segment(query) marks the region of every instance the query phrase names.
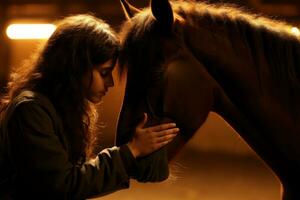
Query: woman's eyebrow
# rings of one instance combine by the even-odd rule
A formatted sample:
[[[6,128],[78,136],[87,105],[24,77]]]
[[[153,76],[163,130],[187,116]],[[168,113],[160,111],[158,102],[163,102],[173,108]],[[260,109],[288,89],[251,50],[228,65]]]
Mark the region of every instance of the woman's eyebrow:
[[[100,69],[107,69],[111,70],[115,68],[114,67],[113,65],[104,65],[106,66],[101,66]]]

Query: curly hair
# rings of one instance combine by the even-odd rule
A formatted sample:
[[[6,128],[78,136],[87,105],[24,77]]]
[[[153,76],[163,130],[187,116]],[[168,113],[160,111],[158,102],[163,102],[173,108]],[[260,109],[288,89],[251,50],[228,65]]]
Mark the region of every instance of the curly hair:
[[[82,83],[83,76],[91,72],[94,67],[111,59],[116,62],[119,50],[119,41],[114,32],[104,21],[88,14],[77,15],[66,17],[57,23],[57,27],[55,31],[48,40],[43,48],[30,63],[19,68],[10,75],[10,79],[8,83],[6,93],[1,99],[1,112],[3,112],[14,97],[15,98],[22,90],[30,90],[38,92],[46,96],[53,104],[62,120],[66,135],[70,144],[70,160],[77,163],[79,159],[84,158],[91,153],[92,145],[95,135],[93,131],[93,122],[95,122],[95,110],[90,102],[85,99],[84,92],[84,87]],[[92,81],[92,73],[90,76]]]

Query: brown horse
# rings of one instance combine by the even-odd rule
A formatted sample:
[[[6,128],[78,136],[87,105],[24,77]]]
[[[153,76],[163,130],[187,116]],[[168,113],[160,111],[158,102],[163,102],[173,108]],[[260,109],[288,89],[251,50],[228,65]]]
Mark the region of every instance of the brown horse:
[[[283,188],[283,199],[288,200],[300,200],[300,176],[300,40],[297,35],[292,33],[292,26],[260,15],[251,14],[235,7],[223,5],[213,5],[191,1],[169,2],[165,0],[151,0],[151,7],[143,10],[136,9],[122,0],[128,19],[121,30],[122,46],[120,65],[127,70],[127,81],[125,97],[119,121],[118,128],[117,144],[126,143],[131,136],[128,131],[139,119],[143,112],[148,112],[153,122],[162,119],[169,118],[175,121],[182,131],[168,149],[169,158],[172,158],[193,135],[206,119],[210,111],[217,113],[231,125],[239,134],[268,165],[275,173],[281,181]]]

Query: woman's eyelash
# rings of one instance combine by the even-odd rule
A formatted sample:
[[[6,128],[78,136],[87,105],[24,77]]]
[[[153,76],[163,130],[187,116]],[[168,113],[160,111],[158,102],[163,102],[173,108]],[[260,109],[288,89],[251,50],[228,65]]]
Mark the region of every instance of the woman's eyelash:
[[[111,70],[109,69],[101,69],[100,72],[101,76],[105,76],[108,75]]]
[[[101,72],[101,75],[105,75],[103,76],[107,75],[107,70],[101,70],[100,74]]]

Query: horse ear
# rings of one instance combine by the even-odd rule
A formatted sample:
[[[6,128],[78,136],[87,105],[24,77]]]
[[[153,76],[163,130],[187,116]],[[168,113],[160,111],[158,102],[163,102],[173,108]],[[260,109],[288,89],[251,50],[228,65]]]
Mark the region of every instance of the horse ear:
[[[167,27],[171,29],[171,28],[173,24],[174,17],[173,16],[173,11],[171,6],[168,0],[151,0],[151,10],[153,15],[158,22],[164,26],[162,27]]]
[[[120,0],[120,2],[121,4],[125,15],[128,20],[133,17],[136,13],[137,13],[141,11],[137,8],[128,3],[126,0]]]

